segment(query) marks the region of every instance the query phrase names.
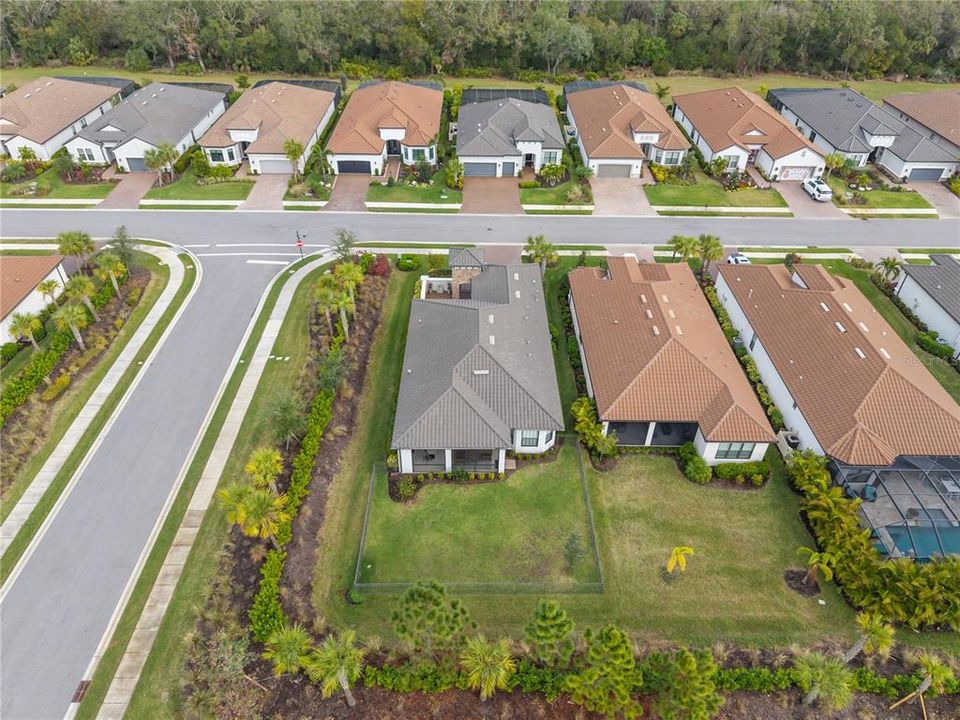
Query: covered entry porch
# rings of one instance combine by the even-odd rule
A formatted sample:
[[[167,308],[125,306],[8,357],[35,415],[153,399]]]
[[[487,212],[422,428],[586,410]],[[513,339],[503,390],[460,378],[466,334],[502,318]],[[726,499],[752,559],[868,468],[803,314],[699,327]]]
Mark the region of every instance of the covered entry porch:
[[[697,423],[681,422],[662,422],[651,421],[647,422],[614,422],[604,423],[605,433],[616,432],[619,444],[625,446],[655,446],[674,447],[682,445],[688,442],[694,442],[698,428]]]
[[[507,449],[448,449],[400,449],[399,454],[399,470],[403,473],[431,473],[442,472],[447,473],[457,470],[464,470],[468,472],[504,472]]]

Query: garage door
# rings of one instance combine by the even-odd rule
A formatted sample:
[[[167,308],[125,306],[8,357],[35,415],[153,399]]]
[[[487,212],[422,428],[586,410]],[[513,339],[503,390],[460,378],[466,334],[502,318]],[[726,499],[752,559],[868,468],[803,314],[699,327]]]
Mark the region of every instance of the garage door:
[[[812,168],[808,167],[794,166],[789,166],[781,168],[780,180],[787,180],[798,181],[808,178],[812,173]]]
[[[371,174],[371,165],[370,161],[337,161],[338,173],[356,173]]]
[[[915,168],[910,171],[909,178],[910,181],[939,181],[943,172],[941,169],[935,168]]]
[[[260,159],[259,164],[261,174],[292,174],[293,170],[292,164],[287,159]]]
[[[143,157],[130,157],[126,159],[130,172],[145,172],[148,170]]]
[[[632,165],[608,164],[601,164],[597,166],[597,177],[622,177],[626,178],[630,177]]]
[[[502,165],[502,177],[514,177],[516,173],[515,166],[515,162],[504,162]]]
[[[464,164],[464,175],[468,177],[496,177],[496,173],[497,167],[496,163],[486,163],[468,162]]]

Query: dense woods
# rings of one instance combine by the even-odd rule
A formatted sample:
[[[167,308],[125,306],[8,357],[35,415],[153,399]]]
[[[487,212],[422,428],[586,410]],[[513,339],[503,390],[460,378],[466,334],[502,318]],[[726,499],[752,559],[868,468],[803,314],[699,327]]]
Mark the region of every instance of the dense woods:
[[[121,0],[7,0],[0,26],[0,60],[5,66],[55,64],[87,65],[109,60],[137,73],[161,66],[189,75],[212,69],[358,76],[375,75],[502,75],[511,77],[572,71],[614,74],[630,66],[650,67],[659,75],[675,70],[742,74],[774,70],[855,77],[898,75],[950,79],[960,76],[960,4],[949,0],[792,0],[721,1],[637,0],[331,0],[323,2],[259,0],[173,0],[160,2]]]

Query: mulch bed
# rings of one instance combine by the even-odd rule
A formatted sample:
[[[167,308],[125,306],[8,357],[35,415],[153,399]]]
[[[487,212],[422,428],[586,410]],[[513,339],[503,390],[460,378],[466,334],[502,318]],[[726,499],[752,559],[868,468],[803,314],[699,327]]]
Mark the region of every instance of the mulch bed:
[[[801,569],[795,568],[788,568],[784,574],[784,579],[788,587],[792,590],[805,597],[813,597],[820,594],[820,588],[818,582],[814,579],[812,582],[808,577],[807,572]]]

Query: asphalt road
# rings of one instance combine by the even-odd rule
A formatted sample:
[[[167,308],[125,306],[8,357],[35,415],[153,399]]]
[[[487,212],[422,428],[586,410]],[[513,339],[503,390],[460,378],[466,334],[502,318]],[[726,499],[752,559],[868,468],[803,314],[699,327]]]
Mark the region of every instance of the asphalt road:
[[[330,243],[338,226],[354,230],[361,241],[515,243],[532,234],[544,234],[551,242],[608,245],[663,243],[676,234],[714,233],[727,245],[774,245],[960,247],[960,221],[908,220],[827,220],[715,218],[652,218],[434,215],[351,213],[47,210],[3,210],[0,214],[0,235],[6,238],[50,237],[62,231],[80,229],[96,236],[108,236],[122,223],[132,235],[190,245],[204,267],[200,287],[139,385],[18,576],[6,588],[0,611],[0,642],[4,659],[0,671],[0,715],[6,720],[58,720],[63,717],[191,447],[263,291],[280,266],[253,263],[296,259],[295,232],[307,233],[307,247]]]

